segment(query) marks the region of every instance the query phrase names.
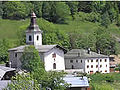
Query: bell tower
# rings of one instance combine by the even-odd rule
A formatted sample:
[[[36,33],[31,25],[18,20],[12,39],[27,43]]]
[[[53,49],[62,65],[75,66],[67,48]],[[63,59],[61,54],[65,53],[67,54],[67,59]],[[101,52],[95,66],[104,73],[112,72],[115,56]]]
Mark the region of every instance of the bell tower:
[[[31,15],[31,19],[30,24],[26,31],[26,44],[28,45],[32,45],[37,46],[38,45],[42,45],[42,32],[39,28],[39,27],[36,22],[36,16],[34,12],[32,12]]]

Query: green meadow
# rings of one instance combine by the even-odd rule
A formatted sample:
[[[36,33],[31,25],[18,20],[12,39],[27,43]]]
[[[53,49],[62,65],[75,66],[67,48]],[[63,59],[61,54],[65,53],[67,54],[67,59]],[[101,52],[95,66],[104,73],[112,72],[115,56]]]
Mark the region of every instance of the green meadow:
[[[82,22],[84,21],[72,20],[68,20],[67,19],[66,24],[54,24],[43,19],[39,18],[38,20],[37,18],[37,22],[41,30],[42,29],[44,32],[44,29],[48,29],[48,30],[52,29],[53,31],[56,30],[60,30],[64,32],[65,33],[71,33],[73,32],[83,34],[87,34],[92,33],[96,30],[98,29],[99,25],[99,23],[94,23],[86,21]],[[26,26],[28,26],[30,21],[29,19],[23,20],[14,20],[0,19],[0,39],[4,39],[4,38],[8,39],[12,41],[13,40],[17,40],[17,33],[18,33],[17,31],[21,29],[21,27],[25,25]],[[108,29],[110,33],[111,33],[117,37],[119,38],[120,36],[120,28],[113,24],[109,25]]]

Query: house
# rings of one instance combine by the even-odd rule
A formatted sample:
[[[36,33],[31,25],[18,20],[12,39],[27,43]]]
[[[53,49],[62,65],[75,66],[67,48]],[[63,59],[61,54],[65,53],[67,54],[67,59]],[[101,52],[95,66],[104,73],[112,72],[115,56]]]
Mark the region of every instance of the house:
[[[120,54],[117,55],[110,55],[109,57],[110,57],[110,72],[117,72],[115,69],[115,68],[118,68],[118,65],[120,64]],[[118,72],[119,72],[119,71]]]
[[[8,50],[9,52],[9,62],[11,62],[11,67],[13,67],[19,69],[21,68],[21,64],[22,64],[20,60],[20,56],[21,58],[23,51],[24,53],[24,48],[29,46],[30,45],[34,45],[35,47],[39,52],[40,57],[43,62],[44,62],[45,68],[46,71],[53,70],[65,70],[64,57],[64,53],[66,53],[66,50],[62,47],[58,45],[42,45],[42,32],[36,22],[36,16],[34,12],[31,15],[31,21],[29,26],[26,31],[26,45],[20,46],[13,48],[12,48]]]
[[[17,71],[13,68],[2,66],[0,66],[0,80],[10,80],[12,76],[16,75],[15,74],[15,71]]]
[[[16,70],[13,68],[2,66],[0,66],[0,90],[2,90],[7,87],[7,86],[11,81],[9,80],[13,77],[11,76],[15,76],[15,74]]]
[[[105,73],[109,73],[109,58],[108,56],[96,53],[89,50],[79,49],[73,49],[69,51],[65,54],[65,68],[66,70],[70,70],[72,69],[74,70],[79,69],[83,69],[84,73],[86,73],[90,74],[98,72]]]
[[[72,75],[68,75],[62,79],[67,83],[70,84],[70,87],[66,89],[69,90],[87,90],[89,86],[88,80],[86,76],[80,77],[76,77]]]

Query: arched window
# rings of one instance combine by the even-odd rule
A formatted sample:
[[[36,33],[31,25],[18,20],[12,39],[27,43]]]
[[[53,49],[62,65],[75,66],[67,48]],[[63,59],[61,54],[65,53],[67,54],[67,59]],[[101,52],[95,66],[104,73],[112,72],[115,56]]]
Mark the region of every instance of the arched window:
[[[53,64],[53,69],[56,69],[56,63]]]
[[[37,40],[39,40],[39,36],[37,34]]]
[[[33,36],[29,35],[29,41],[32,41],[32,37]]]

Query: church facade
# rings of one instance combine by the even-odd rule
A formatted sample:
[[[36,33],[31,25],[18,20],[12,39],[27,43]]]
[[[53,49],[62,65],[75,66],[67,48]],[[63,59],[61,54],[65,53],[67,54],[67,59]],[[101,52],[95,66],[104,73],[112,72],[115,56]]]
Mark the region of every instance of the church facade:
[[[20,60],[20,56],[21,58],[23,51],[24,53],[24,48],[29,46],[30,45],[34,45],[35,47],[39,52],[40,57],[43,62],[44,62],[45,68],[46,71],[55,70],[65,70],[64,55],[65,52],[66,54],[66,50],[62,47],[58,45],[42,45],[42,32],[39,28],[39,27],[36,22],[36,16],[34,12],[31,15],[31,21],[29,26],[26,31],[26,45],[21,46],[14,48],[12,48],[8,50],[9,52],[9,62],[11,63],[11,67],[18,69],[22,68],[21,67],[21,63],[22,64]]]

